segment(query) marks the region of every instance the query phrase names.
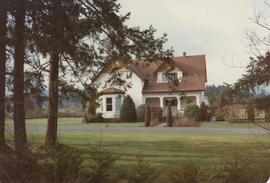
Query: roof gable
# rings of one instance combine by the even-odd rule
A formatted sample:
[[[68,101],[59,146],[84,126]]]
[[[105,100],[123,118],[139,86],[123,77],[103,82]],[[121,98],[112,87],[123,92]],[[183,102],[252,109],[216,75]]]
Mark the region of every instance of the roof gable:
[[[181,81],[176,88],[176,91],[205,91],[205,83],[207,82],[206,63],[205,55],[194,55],[192,56],[184,56],[171,58],[170,61],[165,60],[167,61],[146,62],[142,60],[134,60],[126,67],[136,74],[140,79],[146,81],[142,92],[144,93],[167,92],[171,92],[171,88],[168,83],[157,83],[157,71],[167,71],[168,68],[174,69],[181,70],[184,74]],[[96,77],[98,78],[100,74]]]

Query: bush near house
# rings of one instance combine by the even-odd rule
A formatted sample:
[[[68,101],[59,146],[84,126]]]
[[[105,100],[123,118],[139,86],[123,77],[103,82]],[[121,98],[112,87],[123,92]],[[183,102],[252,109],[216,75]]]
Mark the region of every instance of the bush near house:
[[[102,122],[106,121],[105,120],[103,117],[103,114],[102,113],[98,113],[94,115],[92,114],[85,114],[87,115],[83,118],[83,122],[86,123]]]
[[[134,102],[133,102],[132,98],[128,95],[129,96],[126,96],[123,102],[123,104],[121,108],[120,115],[120,121],[123,122],[137,122],[137,115]]]
[[[208,108],[204,102],[203,101],[200,105],[200,120],[202,121],[206,121],[208,116]]]
[[[216,119],[216,121],[224,121],[225,114],[224,113],[222,110],[223,109],[217,109],[215,113]]]
[[[169,102],[167,110],[167,118],[166,119],[167,127],[172,127],[173,125],[172,113],[171,109],[171,105]]]
[[[151,107],[151,121],[155,123],[160,123],[162,121],[162,117],[163,109],[160,107]]]
[[[141,122],[144,121],[145,117],[146,108],[147,104],[142,104],[138,106],[136,110],[137,114],[137,121]]]
[[[193,104],[192,105],[188,105],[185,107],[184,114],[184,118],[185,116],[188,120],[192,120],[199,121],[200,119],[200,109],[197,105]]]
[[[144,119],[145,127],[149,127],[150,126],[151,118],[151,110],[149,105],[148,104],[144,105],[146,106],[145,109],[146,107]]]
[[[265,122],[270,122],[270,111],[265,111]]]

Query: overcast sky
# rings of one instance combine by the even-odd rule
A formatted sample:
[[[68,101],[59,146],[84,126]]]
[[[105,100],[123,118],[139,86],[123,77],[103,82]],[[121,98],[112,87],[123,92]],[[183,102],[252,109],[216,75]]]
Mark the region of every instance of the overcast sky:
[[[175,56],[181,56],[185,50],[188,55],[206,54],[208,84],[222,84],[223,82],[232,83],[236,81],[244,73],[245,69],[237,67],[232,67],[232,65],[245,66],[249,61],[250,55],[246,33],[251,30],[254,25],[250,19],[253,14],[253,4],[251,0],[121,0],[122,8],[122,13],[131,12],[131,19],[128,23],[132,26],[138,26],[145,28],[152,25],[157,29],[159,34],[166,32],[168,35],[167,47],[173,47],[175,51]]]

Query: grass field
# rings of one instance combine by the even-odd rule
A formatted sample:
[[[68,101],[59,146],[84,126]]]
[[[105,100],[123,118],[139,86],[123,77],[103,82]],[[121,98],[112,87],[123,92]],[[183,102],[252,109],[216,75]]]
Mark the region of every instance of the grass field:
[[[201,165],[209,167],[221,165],[221,160],[225,158],[231,157],[236,154],[242,157],[245,156],[252,156],[261,161],[270,162],[270,135],[224,135],[202,134],[190,134],[168,133],[137,133],[133,132],[129,133],[121,132],[105,132],[101,133],[97,132],[81,131],[58,131],[59,142],[66,145],[78,148],[86,153],[86,158],[91,155],[87,153],[91,144],[94,145],[101,139],[105,149],[114,151],[123,155],[121,157],[116,163],[116,168],[124,170],[128,169],[137,163],[136,158],[139,156],[143,156],[146,161],[150,161],[161,169],[174,169],[181,165],[181,161],[191,160]],[[81,123],[81,119],[76,119],[59,119],[59,127],[82,127],[91,125],[94,126],[104,126],[104,123],[88,124]],[[41,144],[44,142],[45,132],[32,131],[28,131],[28,141],[32,144]],[[46,125],[45,120],[27,120],[27,127],[45,127]],[[201,127],[232,127],[225,123],[204,123]],[[108,126],[142,126],[142,123],[113,123]],[[7,136],[11,144],[12,142],[12,138],[8,132]],[[245,127],[243,123],[233,127]],[[160,180],[161,182],[167,179],[165,175]],[[11,126],[11,121],[9,121],[7,125]]]
[[[59,118],[58,120],[58,124],[59,128],[63,127],[70,128],[76,127],[77,128],[92,127],[90,126],[100,127],[104,126],[113,127],[140,127],[144,126],[144,122],[128,123],[88,123],[90,124],[82,123],[82,118]],[[219,122],[203,122],[201,126],[203,128],[259,128],[259,126],[255,124],[251,123],[239,123]],[[46,128],[47,124],[47,119],[28,119],[27,118],[26,123],[27,128]],[[11,128],[13,127],[13,123],[10,119],[7,122],[7,127]],[[259,123],[259,125],[270,128],[270,123]]]
[[[70,128],[76,127],[77,128],[81,128],[95,126],[95,127],[99,126],[118,127],[139,127],[144,125],[144,123],[143,122],[129,123],[88,123],[90,124],[83,123],[81,118],[59,118],[58,121],[58,126],[59,128],[63,127]],[[46,128],[47,124],[47,119],[27,119],[26,122],[26,127],[29,128]],[[7,124],[7,127],[12,128],[13,126],[13,121],[9,120],[8,120],[6,124]]]

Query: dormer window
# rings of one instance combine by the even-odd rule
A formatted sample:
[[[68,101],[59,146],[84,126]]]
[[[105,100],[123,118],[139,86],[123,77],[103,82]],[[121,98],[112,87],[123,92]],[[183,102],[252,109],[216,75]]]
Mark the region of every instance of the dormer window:
[[[159,72],[158,75],[158,81],[156,82],[161,83],[175,82],[173,81],[178,80],[180,81],[182,76],[181,72],[168,72],[170,73],[163,72]]]
[[[164,83],[168,83],[169,81],[172,82],[176,80],[177,80],[177,73],[162,73],[162,82]]]

